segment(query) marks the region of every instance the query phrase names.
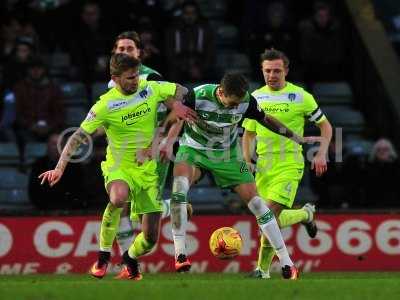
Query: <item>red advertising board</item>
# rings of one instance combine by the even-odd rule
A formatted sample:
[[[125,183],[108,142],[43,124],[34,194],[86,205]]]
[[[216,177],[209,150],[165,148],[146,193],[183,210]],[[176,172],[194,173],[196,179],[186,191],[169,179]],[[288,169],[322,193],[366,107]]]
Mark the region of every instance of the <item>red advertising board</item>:
[[[357,215],[318,215],[319,233],[315,239],[308,238],[303,226],[294,226],[282,231],[293,260],[304,271],[363,271],[392,270],[400,271],[400,215]],[[98,247],[97,243],[100,221],[98,217],[90,216],[80,217],[0,217],[0,274],[63,273],[85,273],[96,259]],[[259,235],[254,218],[250,216],[196,216],[189,222],[187,238],[188,254],[193,263],[192,272],[240,272],[252,270],[256,260]],[[225,226],[234,227],[240,231],[244,242],[241,255],[230,261],[220,261],[211,255],[208,246],[208,239],[213,230]],[[151,254],[141,259],[141,267],[144,272],[173,272],[173,244],[170,224],[168,219],[163,221],[159,245]],[[120,255],[117,247],[115,247],[112,260],[111,272],[117,270],[116,264],[120,263]],[[274,263],[273,268],[278,269],[278,264]]]

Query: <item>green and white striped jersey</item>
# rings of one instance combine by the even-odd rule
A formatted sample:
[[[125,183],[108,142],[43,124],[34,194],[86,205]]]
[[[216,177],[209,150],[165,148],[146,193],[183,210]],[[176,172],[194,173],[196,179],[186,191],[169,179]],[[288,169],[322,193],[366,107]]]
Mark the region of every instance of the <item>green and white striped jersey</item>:
[[[236,108],[229,108],[224,106],[216,96],[217,84],[207,84],[194,88],[188,95],[184,103],[193,109],[197,112],[198,118],[197,122],[186,122],[183,136],[180,140],[180,145],[188,146],[194,148],[202,150],[225,150],[236,144],[238,133],[238,128],[240,121],[244,118],[249,118],[256,119],[260,121],[264,119],[265,115],[258,107],[255,99],[247,92],[242,102]]]

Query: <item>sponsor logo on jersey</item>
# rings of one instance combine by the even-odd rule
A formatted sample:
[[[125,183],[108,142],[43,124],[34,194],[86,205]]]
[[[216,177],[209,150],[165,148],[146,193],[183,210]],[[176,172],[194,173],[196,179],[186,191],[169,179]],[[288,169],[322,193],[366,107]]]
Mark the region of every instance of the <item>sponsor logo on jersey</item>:
[[[111,110],[115,110],[119,109],[128,105],[128,101],[126,100],[120,100],[118,101],[114,101],[109,103],[108,105],[108,109]]]
[[[131,97],[133,98],[127,99],[116,100],[110,101],[107,105],[109,112],[119,110],[126,107],[131,106],[137,105],[140,103],[147,101],[147,99],[151,96],[152,92],[151,88],[148,86],[144,89],[143,89],[136,94]]]
[[[139,94],[140,97],[144,99],[146,98],[148,94],[147,90],[142,90]]]
[[[96,117],[96,113],[94,111],[90,110],[87,115],[85,120],[88,121],[93,121]]]
[[[121,122],[125,122],[128,126],[132,125],[136,123],[142,118],[149,114],[151,112],[151,108],[149,107],[147,103],[144,103],[140,105],[133,111],[129,112],[129,113],[122,116],[121,117]]]
[[[279,103],[281,104],[277,104],[266,106],[268,107],[263,107],[264,112],[267,113],[271,114],[276,113],[286,113],[290,111],[289,104],[285,103]]]
[[[256,99],[258,103],[266,103],[270,102],[281,103],[290,103],[294,104],[294,103],[298,104],[303,102],[303,94],[294,92],[290,93],[285,93],[274,95],[262,93],[253,93],[253,95]]]

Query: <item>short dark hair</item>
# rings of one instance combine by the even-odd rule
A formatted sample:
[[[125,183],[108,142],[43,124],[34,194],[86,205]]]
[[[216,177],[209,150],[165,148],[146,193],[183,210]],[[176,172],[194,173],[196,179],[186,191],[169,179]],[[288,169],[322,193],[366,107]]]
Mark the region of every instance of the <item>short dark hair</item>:
[[[285,67],[288,68],[290,63],[289,59],[284,52],[277,50],[273,48],[269,48],[271,49],[266,49],[261,55],[261,63],[266,60],[277,60],[281,59],[283,62]]]
[[[220,85],[223,90],[224,94],[227,96],[236,96],[240,98],[243,98],[248,91],[249,87],[249,84],[247,80],[244,75],[237,73],[231,73],[229,72],[224,75],[221,81]]]
[[[110,63],[110,74],[113,75],[120,75],[126,71],[133,68],[138,68],[140,64],[139,60],[128,55],[123,53],[117,53],[119,54],[114,54],[111,56]]]
[[[123,32],[116,37],[112,51],[114,54],[117,48],[118,41],[124,39],[132,40],[135,44],[137,48],[141,48],[141,43],[139,34],[135,31],[127,31]]]

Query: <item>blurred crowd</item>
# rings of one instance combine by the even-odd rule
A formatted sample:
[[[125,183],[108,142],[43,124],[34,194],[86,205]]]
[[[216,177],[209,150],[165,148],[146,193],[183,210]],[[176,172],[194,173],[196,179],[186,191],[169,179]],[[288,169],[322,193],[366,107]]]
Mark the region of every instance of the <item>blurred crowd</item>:
[[[8,0],[0,3],[0,143],[16,143],[19,153],[19,169],[26,172],[25,147],[28,142],[47,142],[47,155],[30,165],[29,195],[33,204],[40,208],[67,208],[102,205],[106,197],[98,164],[104,156],[104,142],[96,142],[94,154],[84,165],[72,164],[58,187],[51,189],[40,185],[36,178],[39,173],[54,166],[58,158],[57,143],[60,133],[69,124],[65,107],[65,94],[61,85],[66,82],[79,82],[84,84],[86,94],[89,99],[86,109],[96,100],[92,84],[109,81],[108,62],[115,37],[122,31],[135,30],[140,34],[143,63],[162,73],[167,80],[181,83],[197,84],[219,80],[221,72],[218,68],[219,53],[241,52],[249,63],[249,68],[243,70],[251,81],[262,82],[258,56],[266,48],[274,47],[287,53],[291,60],[290,81],[303,82],[308,86],[315,81],[347,80],[344,68],[348,58],[346,25],[339,13],[339,1],[309,1],[305,3],[293,0],[217,0],[213,1],[173,0],[80,1],[64,0],[36,0],[28,1]],[[398,157],[390,141],[382,139],[376,143],[369,154],[355,154],[353,148],[344,153],[344,163],[331,163],[328,174],[321,179],[311,180],[311,186],[320,199],[320,205],[330,207],[344,206],[361,207],[367,203],[379,206],[393,206],[398,193],[394,188],[395,173],[398,169]],[[64,199],[54,205],[54,198]],[[339,197],[338,190],[344,195]]]
[[[252,77],[259,78],[259,55],[265,48],[274,47],[287,53],[293,62],[297,79],[322,80],[343,79],[339,68],[345,60],[346,44],[346,31],[340,18],[336,16],[332,1],[315,1],[308,4],[299,4],[295,1],[225,0],[218,0],[209,5],[211,10],[217,5],[223,6],[222,12],[215,17],[203,15],[201,8],[206,1],[128,0],[115,4],[105,1],[36,0],[37,1],[4,1],[1,15],[1,36],[0,63],[2,67],[1,85],[3,89],[12,89],[17,82],[25,78],[30,60],[34,57],[41,56],[55,80],[80,80],[87,83],[108,79],[107,65],[114,38],[119,32],[135,29],[140,35],[142,46],[142,60],[165,75],[170,80],[186,82],[199,82],[218,79],[215,73],[216,51],[221,50],[219,38],[223,39],[218,32],[220,23],[229,24],[239,30],[239,49],[248,55],[252,64]],[[60,57],[68,61],[68,69],[60,70]],[[54,56],[61,53],[65,56]]]
[[[311,177],[311,186],[317,194],[319,203],[324,207],[336,209],[345,208],[356,208],[361,209],[399,207],[398,200],[400,197],[400,192],[397,188],[396,183],[397,179],[400,174],[400,164],[397,152],[391,141],[385,138],[379,138],[375,142],[365,145],[364,141],[355,140],[348,143],[338,157],[337,153],[338,149],[334,141],[331,143],[329,151],[329,172],[321,178]],[[335,162],[339,158],[342,162]]]

